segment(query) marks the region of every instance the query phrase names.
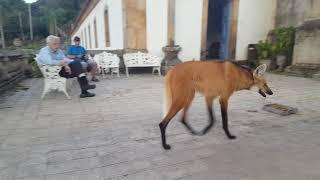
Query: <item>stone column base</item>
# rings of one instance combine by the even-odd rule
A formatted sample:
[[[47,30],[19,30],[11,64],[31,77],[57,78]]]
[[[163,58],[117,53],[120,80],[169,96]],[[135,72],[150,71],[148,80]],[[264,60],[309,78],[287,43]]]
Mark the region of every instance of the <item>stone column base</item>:
[[[162,48],[163,52],[165,53],[165,57],[161,65],[161,73],[164,75],[177,64],[182,63],[182,61],[178,59],[178,54],[181,49],[181,47],[177,45],[173,45],[175,46],[166,46]]]
[[[176,65],[172,65],[170,66],[161,66],[161,74],[165,76],[169,70],[170,70]]]

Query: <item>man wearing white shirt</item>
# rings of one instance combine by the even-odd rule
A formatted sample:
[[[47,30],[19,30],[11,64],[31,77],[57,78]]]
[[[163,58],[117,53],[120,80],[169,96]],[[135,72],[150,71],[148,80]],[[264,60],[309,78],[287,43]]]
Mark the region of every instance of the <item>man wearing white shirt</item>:
[[[88,84],[88,81],[85,73],[81,65],[81,63],[67,58],[59,47],[60,47],[60,38],[56,36],[51,35],[49,36],[48,36],[46,40],[47,42],[47,46],[41,49],[39,53],[39,59],[40,63],[44,64],[53,65],[59,65],[62,67],[60,72],[59,73],[60,77],[70,78],[77,77],[81,90],[80,98],[91,97],[95,96],[95,94],[93,93],[88,92],[89,89],[95,89],[96,85],[92,85]]]

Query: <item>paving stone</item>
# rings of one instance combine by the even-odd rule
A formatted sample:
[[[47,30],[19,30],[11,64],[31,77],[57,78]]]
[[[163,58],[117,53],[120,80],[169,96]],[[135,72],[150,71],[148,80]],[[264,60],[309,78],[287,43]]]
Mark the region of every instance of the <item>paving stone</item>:
[[[17,170],[15,166],[10,167],[2,168],[0,170],[0,179],[3,180],[1,179],[6,180],[11,180],[15,179],[15,175]]]
[[[172,150],[168,151],[162,150],[158,125],[161,120],[162,112],[163,78],[150,75],[134,75],[129,78],[117,78],[101,79],[95,90],[97,96],[93,98],[78,99],[78,89],[73,89],[70,93],[72,100],[66,100],[63,94],[57,93],[49,94],[44,100],[40,99],[43,83],[42,79],[29,79],[23,82],[32,88],[26,91],[18,92],[0,99],[0,179],[11,180],[95,180],[130,180],[153,179],[157,180],[190,179],[231,179],[250,180],[289,179],[293,180],[310,179],[319,179],[320,175],[318,169],[320,165],[317,153],[320,149],[319,137],[320,133],[320,84],[316,81],[309,79],[268,74],[269,86],[274,91],[274,95],[263,99],[257,92],[245,91],[237,92],[230,98],[229,113],[230,131],[239,137],[231,142],[225,135],[222,129],[219,102],[215,100],[214,105],[216,120],[215,127],[205,136],[191,136],[179,121],[180,113],[171,121],[167,129],[168,143],[172,145]],[[208,119],[204,97],[197,95],[189,111],[188,121],[197,130],[203,129],[208,124]],[[278,103],[300,108],[297,114],[284,117],[263,111],[262,106],[271,103]]]
[[[35,176],[42,175],[46,174],[47,166],[46,164],[34,164],[30,165],[19,165],[17,170],[17,174],[16,177],[18,178],[31,176]]]

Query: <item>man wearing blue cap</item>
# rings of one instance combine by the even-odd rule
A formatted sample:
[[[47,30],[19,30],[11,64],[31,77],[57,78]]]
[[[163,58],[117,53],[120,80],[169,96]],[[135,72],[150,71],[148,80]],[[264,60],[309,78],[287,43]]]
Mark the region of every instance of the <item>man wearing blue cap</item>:
[[[67,57],[81,63],[84,70],[88,72],[92,71],[91,72],[92,76],[92,81],[98,82],[99,80],[96,78],[97,66],[96,62],[90,59],[88,59],[88,54],[86,50],[81,46],[80,45],[80,37],[76,36],[75,38],[74,36],[74,45],[70,45],[67,49]]]

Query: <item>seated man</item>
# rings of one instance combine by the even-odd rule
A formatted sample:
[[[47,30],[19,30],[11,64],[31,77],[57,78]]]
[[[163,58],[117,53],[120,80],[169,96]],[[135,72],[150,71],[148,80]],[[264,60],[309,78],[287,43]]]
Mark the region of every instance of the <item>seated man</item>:
[[[96,85],[89,85],[84,71],[80,62],[71,60],[67,58],[66,58],[61,49],[59,49],[60,45],[60,38],[56,36],[51,35],[49,36],[48,36],[46,40],[47,42],[47,46],[41,49],[39,53],[39,62],[43,64],[54,65],[58,65],[62,66],[61,70],[58,74],[62,77],[69,78],[77,77],[79,83],[81,88],[81,91],[80,98],[91,97],[95,96],[95,94],[93,93],[88,92],[87,90],[91,89],[95,89]]]
[[[74,39],[74,45],[70,45],[67,49],[67,57],[76,61],[81,62],[82,66],[86,72],[90,72],[91,70],[92,77],[92,81],[98,82],[99,81],[96,77],[97,65],[95,61],[88,59],[88,55],[86,50],[81,46],[80,45],[80,39],[77,35]]]

